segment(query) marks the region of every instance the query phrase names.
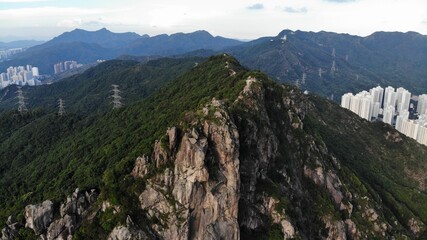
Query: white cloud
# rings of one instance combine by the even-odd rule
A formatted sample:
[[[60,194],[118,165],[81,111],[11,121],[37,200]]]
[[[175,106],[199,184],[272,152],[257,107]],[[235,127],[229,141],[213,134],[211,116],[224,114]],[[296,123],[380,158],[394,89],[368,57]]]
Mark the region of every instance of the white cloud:
[[[255,3],[257,4],[254,4],[250,6],[247,7],[247,9],[252,10],[260,10],[264,9],[264,5],[260,3]]]
[[[289,7],[285,7],[283,11],[290,13],[307,13],[307,11],[308,11],[306,7],[298,8]]]
[[[49,7],[38,7],[36,8],[22,8],[12,9],[0,10],[0,19],[25,18],[27,18],[23,20],[30,21],[40,21],[40,19],[30,19],[34,17],[48,18],[54,16],[72,16],[87,15],[100,14],[110,12],[106,9],[95,9],[75,8],[71,8]]]
[[[183,0],[179,1],[173,0],[123,0],[119,1],[105,0],[100,8],[90,8],[75,4],[74,7],[54,7],[53,1],[32,5],[40,5],[35,8],[24,8],[0,10],[0,32],[12,32],[19,27],[25,27],[40,26],[37,30],[48,27],[57,29],[54,33],[77,27],[93,30],[97,28],[106,27],[111,30],[119,32],[128,31],[134,31],[143,34],[155,35],[161,33],[190,32],[202,29],[207,30],[215,35],[222,35],[228,37],[251,39],[267,35],[275,35],[282,30],[287,28],[295,30],[318,31],[324,30],[362,35],[367,35],[375,31],[407,31],[412,30],[427,33],[426,15],[427,1],[423,0],[364,0],[348,1],[344,4],[340,4],[326,0],[268,0],[247,2],[247,0],[221,0],[209,1]],[[249,11],[247,7],[261,8],[262,4],[262,10],[254,11]],[[300,13],[291,15],[289,12]],[[25,1],[23,0],[7,0],[11,1]],[[260,5],[255,6],[258,1]]]

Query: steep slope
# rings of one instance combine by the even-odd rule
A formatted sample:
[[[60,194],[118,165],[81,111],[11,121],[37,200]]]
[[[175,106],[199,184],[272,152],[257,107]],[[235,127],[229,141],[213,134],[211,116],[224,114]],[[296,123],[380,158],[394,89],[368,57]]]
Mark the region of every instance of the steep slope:
[[[420,34],[411,32],[405,33],[379,32],[366,37],[353,36],[346,34],[341,34],[326,32],[311,32],[284,30],[275,37],[264,37],[228,50],[234,55],[246,66],[262,70],[282,82],[294,83],[299,79],[301,83],[303,73],[307,73],[305,83],[300,87],[328,97],[332,94],[339,96],[346,92],[355,92],[372,87],[378,84],[400,86],[404,87],[418,94],[427,91],[426,85],[423,79],[426,74],[426,56],[427,37]],[[331,73],[332,63],[335,59],[336,65],[336,73]],[[319,76],[319,69],[322,69],[322,77]],[[333,49],[335,49],[335,56],[333,56]]]
[[[124,98],[123,103],[130,104],[144,98],[169,81],[177,77],[193,67],[196,63],[204,60],[201,58],[190,58],[170,59],[164,58],[144,63],[140,63],[132,61],[125,61],[113,60],[102,63],[95,67],[88,70],[81,74],[75,75],[54,84],[35,87],[25,87],[23,89],[29,109],[43,108],[52,113],[57,110],[57,102],[60,97],[65,101],[67,109],[70,113],[81,113],[85,114],[97,112],[102,112],[111,109],[111,97],[112,84],[118,84]],[[0,110],[6,111],[16,108],[16,87],[13,86],[1,91]]]
[[[10,157],[7,161],[16,161],[12,152],[20,150],[17,141],[35,148],[25,153],[37,152],[39,145],[29,145],[46,137],[42,132],[49,131],[53,136],[40,154],[24,157],[18,169],[6,166],[0,187],[5,187],[1,210],[2,222],[10,214],[16,214],[26,205],[23,216],[8,219],[4,233],[16,233],[26,237],[34,236],[33,232],[49,239],[60,234],[63,238],[92,239],[278,239],[290,238],[311,239],[337,239],[422,238],[427,220],[424,210],[426,194],[423,184],[427,167],[419,156],[425,156],[426,148],[400,135],[389,127],[368,122],[322,98],[304,95],[294,87],[276,84],[261,73],[246,70],[233,58],[227,55],[211,57],[145,100],[120,110],[77,121],[70,118],[61,121],[52,115],[39,118],[14,132],[0,146]],[[25,224],[33,230],[23,230],[20,224]],[[62,132],[45,129],[50,125]]]

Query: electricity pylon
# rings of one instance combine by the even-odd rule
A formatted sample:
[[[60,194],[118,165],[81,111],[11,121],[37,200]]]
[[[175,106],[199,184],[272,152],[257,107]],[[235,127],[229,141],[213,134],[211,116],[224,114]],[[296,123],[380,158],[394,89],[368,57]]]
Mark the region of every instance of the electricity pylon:
[[[336,63],[334,59],[332,63],[331,71],[333,74],[336,70]]]
[[[122,107],[123,105],[122,101],[121,103],[122,97],[119,95],[121,91],[118,89],[119,85],[112,85],[113,89],[113,91],[112,89],[113,95],[111,97],[113,98],[112,102],[113,106],[113,109],[117,109]]]
[[[305,73],[303,73],[301,83],[303,85],[305,85],[306,81],[306,78],[307,74]]]
[[[22,87],[18,87],[18,90],[15,92],[19,95],[17,96],[18,100],[18,112],[22,115],[23,115],[28,112],[28,110],[26,106],[25,99],[24,95],[23,97],[23,92],[21,88]]]
[[[66,115],[65,106],[65,101],[64,101],[60,98],[58,101],[58,116],[60,116],[61,117]]]

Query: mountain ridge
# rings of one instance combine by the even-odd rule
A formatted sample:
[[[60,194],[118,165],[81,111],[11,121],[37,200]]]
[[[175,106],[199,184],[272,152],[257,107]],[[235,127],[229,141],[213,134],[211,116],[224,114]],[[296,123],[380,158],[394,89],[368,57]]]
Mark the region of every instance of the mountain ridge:
[[[240,41],[219,37],[214,37],[206,31],[198,31],[191,33],[177,33],[169,35],[164,34],[151,37],[147,35],[139,35],[135,33],[114,33],[104,28],[96,31],[89,31],[78,29],[64,33],[43,44],[30,48],[26,51],[12,56],[11,60],[0,63],[0,69],[5,69],[10,66],[14,66],[30,64],[39,67],[41,73],[49,74],[53,74],[53,64],[61,61],[74,60],[83,63],[90,63],[98,59],[109,60],[124,55],[167,56],[177,55],[205,48],[208,49],[218,50],[242,43]]]

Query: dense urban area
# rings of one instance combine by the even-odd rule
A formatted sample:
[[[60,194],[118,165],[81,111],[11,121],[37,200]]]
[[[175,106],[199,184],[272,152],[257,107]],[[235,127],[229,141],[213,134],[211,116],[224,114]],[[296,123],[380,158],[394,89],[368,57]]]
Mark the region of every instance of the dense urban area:
[[[360,92],[355,95],[348,93],[344,94],[341,99],[341,106],[352,111],[368,121],[373,121],[380,120],[393,126],[401,133],[416,140],[422,144],[427,145],[427,94],[423,94],[419,96],[411,96],[411,93],[407,90],[401,87],[396,89],[390,86],[383,88],[378,86],[367,91]]]

